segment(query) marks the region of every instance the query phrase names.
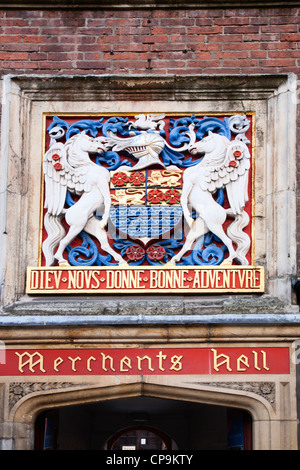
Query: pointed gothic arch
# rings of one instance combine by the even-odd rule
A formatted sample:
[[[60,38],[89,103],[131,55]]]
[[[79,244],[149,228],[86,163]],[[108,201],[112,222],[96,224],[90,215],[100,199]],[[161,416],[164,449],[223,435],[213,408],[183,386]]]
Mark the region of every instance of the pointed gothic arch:
[[[253,421],[253,449],[270,449],[271,436],[274,427],[271,422],[275,420],[275,414],[270,403],[264,398],[251,392],[229,389],[214,384],[208,385],[194,384],[194,388],[187,388],[183,386],[172,386],[163,384],[135,382],[118,385],[96,386],[78,386],[74,384],[67,388],[43,391],[29,394],[18,401],[11,411],[9,421],[23,425],[28,435],[31,447],[33,446],[35,421],[39,413],[46,410],[73,405],[78,405],[103,401],[138,397],[142,396],[185,401],[241,409],[248,412],[251,416]],[[14,446],[18,448],[17,438]]]

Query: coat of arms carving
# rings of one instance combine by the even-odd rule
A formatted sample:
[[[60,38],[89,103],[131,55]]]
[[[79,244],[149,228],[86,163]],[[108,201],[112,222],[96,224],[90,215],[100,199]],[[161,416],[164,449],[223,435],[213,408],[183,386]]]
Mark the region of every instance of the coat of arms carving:
[[[253,199],[253,156],[252,152],[253,116],[241,114],[225,115],[173,115],[172,114],[104,115],[92,119],[66,116],[48,116],[46,124],[47,133],[43,158],[44,194],[42,225],[41,261],[39,269],[30,273],[29,292],[44,291],[45,278],[54,291],[76,291],[68,276],[82,276],[79,284],[84,291],[94,290],[108,292],[114,289],[130,292],[157,289],[164,291],[200,292],[209,289],[252,291],[262,292],[262,269],[253,265],[252,219]],[[175,282],[176,273],[180,273],[180,281]]]

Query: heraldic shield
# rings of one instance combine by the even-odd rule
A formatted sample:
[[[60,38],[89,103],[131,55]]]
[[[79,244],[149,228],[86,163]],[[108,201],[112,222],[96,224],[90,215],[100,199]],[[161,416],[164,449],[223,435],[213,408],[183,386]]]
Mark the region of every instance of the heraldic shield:
[[[252,154],[253,114],[215,115],[161,114],[120,115],[104,114],[91,117],[54,115],[46,116],[45,152],[43,158],[43,198],[40,258],[40,267],[100,269],[104,280],[107,269],[134,269],[138,267],[158,269],[184,270],[184,268],[249,267],[253,266],[252,222],[253,188]],[[252,286],[261,289],[261,283],[251,273]],[[192,271],[188,271],[187,279],[194,280]]]

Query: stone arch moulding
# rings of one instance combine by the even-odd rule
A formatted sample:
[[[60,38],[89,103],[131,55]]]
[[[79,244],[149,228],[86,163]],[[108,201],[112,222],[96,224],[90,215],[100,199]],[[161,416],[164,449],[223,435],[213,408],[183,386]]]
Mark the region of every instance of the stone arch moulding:
[[[253,420],[253,437],[254,449],[270,449],[272,429],[272,419],[274,419],[274,412],[270,404],[263,398],[255,394],[226,389],[217,389],[199,384],[194,389],[183,387],[153,383],[143,383],[139,381],[120,385],[110,385],[102,387],[80,387],[75,390],[71,388],[39,393],[37,392],[21,399],[12,409],[10,415],[10,421],[31,428],[31,437],[33,433],[33,427],[37,414],[45,409],[62,407],[68,405],[76,405],[106,400],[144,396],[174,400],[180,400],[199,403],[240,408],[250,413]],[[51,400],[48,399],[51,394]]]
[[[183,110],[189,113],[237,113],[250,112],[255,115],[255,205],[254,222],[255,264],[265,267],[265,294],[251,298],[251,308],[258,318],[262,305],[267,308],[271,300],[279,308],[275,311],[295,320],[294,313],[299,312],[291,304],[292,287],[291,279],[296,273],[296,111],[297,103],[295,74],[284,75],[214,76],[92,76],[5,76],[2,81],[2,93],[3,113],[1,135],[1,205],[3,209],[0,220],[0,285],[4,286],[2,294],[4,315],[1,324],[27,324],[31,319],[36,324],[52,324],[64,317],[69,324],[84,321],[104,323],[115,318],[108,300],[96,298],[80,307],[79,313],[77,301],[56,299],[55,315],[50,314],[44,298],[25,296],[26,271],[28,266],[37,266],[40,240],[41,174],[41,161],[43,145],[43,116],[47,113],[94,114],[115,112],[116,107],[123,112],[154,112]],[[135,315],[139,314],[144,321],[153,321],[153,309],[145,312],[144,306],[137,307]],[[162,298],[156,308],[164,310],[163,320],[172,315],[172,321],[176,319]],[[126,301],[119,302],[116,298],[118,305],[118,321],[128,321],[122,310],[126,311]],[[184,300],[176,298],[178,303],[182,302],[179,312],[181,322],[182,317],[189,307]],[[224,317],[222,309],[214,314],[214,322]],[[11,263],[12,252],[19,262]],[[275,315],[272,303],[269,318]],[[196,312],[201,309],[201,297]],[[201,322],[208,320],[202,315]],[[241,321],[250,320],[245,317]]]

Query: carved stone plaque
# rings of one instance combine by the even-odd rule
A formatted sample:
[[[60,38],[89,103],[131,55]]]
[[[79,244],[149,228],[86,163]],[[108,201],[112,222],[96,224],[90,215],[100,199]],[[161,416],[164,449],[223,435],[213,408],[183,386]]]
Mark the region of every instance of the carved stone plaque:
[[[40,256],[40,266],[28,268],[27,293],[107,293],[160,292],[164,293],[239,292],[264,292],[263,267],[254,266],[253,225],[253,115],[236,114],[228,115],[162,114],[76,116],[50,115],[46,117],[45,151],[43,157],[43,197]]]

